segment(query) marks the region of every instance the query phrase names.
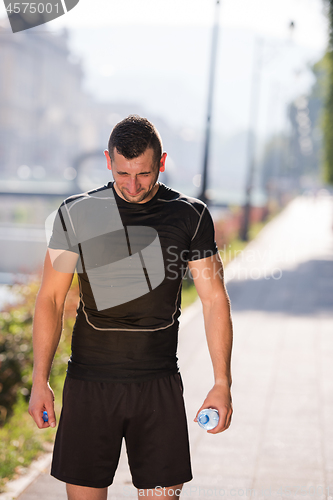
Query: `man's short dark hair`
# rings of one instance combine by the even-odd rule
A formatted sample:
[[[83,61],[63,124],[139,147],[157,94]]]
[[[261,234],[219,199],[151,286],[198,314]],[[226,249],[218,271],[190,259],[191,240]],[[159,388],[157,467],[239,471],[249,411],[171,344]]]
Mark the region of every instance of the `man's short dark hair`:
[[[154,163],[159,164],[162,156],[163,147],[161,138],[156,128],[148,119],[135,115],[130,115],[118,123],[113,129],[110,136],[108,144],[108,150],[112,161],[114,158],[114,148],[116,148],[117,152],[127,159],[133,159],[143,154],[147,148],[152,148],[154,152]]]

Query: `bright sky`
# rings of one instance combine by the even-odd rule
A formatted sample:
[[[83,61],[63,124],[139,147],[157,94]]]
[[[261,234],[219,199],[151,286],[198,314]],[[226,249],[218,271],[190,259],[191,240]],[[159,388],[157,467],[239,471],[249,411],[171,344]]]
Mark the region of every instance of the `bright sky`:
[[[266,47],[267,57],[274,62],[265,65],[262,74],[262,96],[261,107],[266,109],[258,124],[264,134],[267,127],[267,116],[270,108],[279,124],[275,128],[282,127],[285,121],[283,104],[300,93],[306,92],[313,81],[309,72],[304,69],[309,61],[313,62],[319,58],[325,49],[327,41],[327,23],[324,15],[323,0],[221,0],[219,16],[221,29],[215,103],[217,110],[216,115],[224,117],[219,126],[217,117],[216,125],[225,133],[226,125],[235,131],[248,126],[248,105],[244,102],[250,98],[250,84],[252,72],[253,37],[258,34],[274,45],[271,51]],[[153,28],[161,25],[173,27],[212,26],[216,0],[81,0],[72,11],[52,23],[55,29],[61,26],[75,29],[72,46],[86,61],[85,66],[88,73],[88,87],[98,95],[109,98],[102,81],[98,82],[97,73],[102,79],[109,73],[113,75],[113,80],[109,82],[110,93],[117,99],[123,99],[122,91],[133,102],[141,101],[148,110],[165,115],[169,121],[182,122],[196,125],[203,122],[207,88],[207,74],[210,46],[210,36],[206,45],[200,40],[201,47],[196,47],[194,37],[188,42],[198,54],[197,63],[201,69],[201,74],[196,74],[194,67],[196,63],[187,51],[185,66],[181,40],[179,49],[172,50],[172,41],[165,40],[166,49],[161,38],[166,34],[156,35],[156,52],[160,51],[162,64],[159,70],[162,79],[158,82],[153,60],[151,68],[145,67],[144,71],[154,79],[156,88],[162,89],[164,84],[177,89],[176,72],[179,76],[178,86],[183,88],[183,95],[179,92],[179,100],[174,107],[167,100],[164,112],[162,100],[163,91],[155,96],[151,89],[145,93],[145,82],[140,83],[140,69],[137,69],[138,89],[127,88],[125,71],[119,60],[118,65],[100,62],[94,45],[94,55],[91,54],[82,34],[86,28],[111,26],[128,27],[119,36],[119,58],[126,46],[140,45],[140,31],[134,31],[132,40],[132,29],[149,25]],[[189,92],[200,105],[203,111],[196,122],[188,97]],[[133,57],[126,51],[127,63],[135,66],[138,55],[133,47]],[[287,43],[290,38],[289,24],[291,20],[295,23],[292,39],[293,46],[288,49]],[[282,104],[279,112],[272,109],[276,97]],[[118,42],[110,34],[109,42],[111,50]],[[149,50],[142,42],[142,50]],[[275,48],[281,42],[284,47]]]
[[[47,24],[51,31],[66,27],[71,31],[71,48],[82,57],[87,78],[87,88],[100,99],[125,100],[141,103],[149,112],[162,114],[171,122],[197,127],[204,123],[210,44],[210,36],[196,41],[195,30],[190,40],[177,39],[178,46],[172,46],[172,40],[165,39],[165,26],[177,28],[211,27],[214,18],[215,0],[80,0],[77,6],[66,14]],[[310,73],[306,68],[307,63],[316,61],[324,52],[327,41],[327,23],[323,10],[323,0],[221,0],[220,17],[221,35],[220,39],[215,104],[223,122],[217,125],[224,132],[228,122],[229,132],[248,127],[250,91],[255,34],[264,37],[266,41],[266,58],[273,60],[264,65],[262,76],[262,89],[261,106],[264,110],[258,127],[267,130],[269,108],[275,116],[275,128],[281,127],[284,119],[284,105],[297,95],[308,90],[313,80]],[[144,40],[146,25],[154,31],[154,47],[149,47],[151,40]],[[295,24],[291,45],[286,44],[290,38],[289,24],[292,19]],[[175,94],[174,104],[163,97],[168,91]],[[129,68],[133,69],[137,84],[133,85]],[[148,49],[148,57],[138,65],[138,61]],[[280,112],[273,109],[278,99],[280,103]],[[161,63],[156,70],[156,57],[161,56]],[[0,15],[5,13],[4,5],[0,3]],[[159,35],[158,27],[163,25],[164,29]],[[200,107],[199,114],[191,102]],[[186,43],[191,47],[186,51],[183,47]]]
[[[72,27],[95,26],[120,24],[127,25],[136,24],[203,25],[211,26],[214,13],[215,0],[80,0],[79,4],[64,16],[51,22],[54,27],[63,26]],[[288,24],[292,19],[296,24],[295,37],[294,41],[298,44],[321,50],[326,44],[327,36],[326,21],[323,15],[323,0],[221,0],[221,13],[220,17],[221,25],[225,26],[251,29],[259,33],[273,37],[286,38]]]
[[[95,26],[120,24],[127,25],[136,24],[203,25],[211,25],[214,12],[215,0],[80,0],[77,6],[65,15],[49,23],[50,29],[62,26],[72,27]],[[323,0],[221,0],[221,14],[220,18],[222,26],[249,28],[259,33],[275,37],[285,38],[287,25],[291,19],[296,23],[295,43],[320,50],[325,46],[327,38],[326,22],[323,13]],[[0,8],[0,15],[5,16],[5,7],[1,1]]]

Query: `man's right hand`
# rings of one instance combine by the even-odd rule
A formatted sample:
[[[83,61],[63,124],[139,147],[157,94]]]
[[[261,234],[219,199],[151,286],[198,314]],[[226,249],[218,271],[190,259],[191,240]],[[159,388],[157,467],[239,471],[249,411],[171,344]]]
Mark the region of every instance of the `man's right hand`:
[[[29,413],[32,417],[40,429],[56,426],[56,420],[54,410],[54,394],[52,389],[48,383],[39,384],[33,384],[29,405]],[[43,411],[47,411],[48,417],[48,422],[44,422],[43,417]]]

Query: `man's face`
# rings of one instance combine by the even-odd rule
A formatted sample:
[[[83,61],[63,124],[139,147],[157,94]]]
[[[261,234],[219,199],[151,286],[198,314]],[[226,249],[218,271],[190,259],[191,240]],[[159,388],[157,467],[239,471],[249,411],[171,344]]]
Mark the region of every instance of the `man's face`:
[[[105,149],[105,155],[108,163],[108,167],[112,172],[115,183],[115,188],[119,196],[131,203],[144,203],[150,200],[156,193],[158,188],[157,181],[160,171],[164,171],[165,166],[166,153],[163,154],[160,164],[156,166],[156,161],[154,161],[154,152],[152,148],[148,148],[141,156],[131,159],[127,159],[114,149],[114,159],[111,161],[108,151]]]

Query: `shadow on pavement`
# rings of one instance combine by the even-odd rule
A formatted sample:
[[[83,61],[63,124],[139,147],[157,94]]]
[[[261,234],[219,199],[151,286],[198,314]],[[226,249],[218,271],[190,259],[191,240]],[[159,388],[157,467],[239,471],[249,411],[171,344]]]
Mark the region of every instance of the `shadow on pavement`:
[[[266,277],[262,275],[256,280],[254,275],[248,279],[232,279],[226,284],[233,311],[246,311],[250,310],[298,315],[312,315],[326,313],[333,314],[333,260],[310,260],[299,265],[294,270],[283,270],[279,273],[268,273]]]

